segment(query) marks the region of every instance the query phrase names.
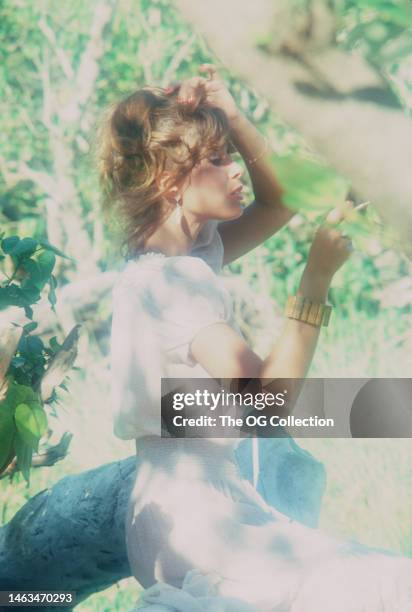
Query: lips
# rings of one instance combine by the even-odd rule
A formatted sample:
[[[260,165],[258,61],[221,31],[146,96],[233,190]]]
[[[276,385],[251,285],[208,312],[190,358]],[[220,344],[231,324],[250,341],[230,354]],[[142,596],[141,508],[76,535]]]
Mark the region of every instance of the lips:
[[[233,190],[228,194],[231,196],[236,195],[240,195],[242,193],[243,189],[243,185],[240,185],[240,186]]]

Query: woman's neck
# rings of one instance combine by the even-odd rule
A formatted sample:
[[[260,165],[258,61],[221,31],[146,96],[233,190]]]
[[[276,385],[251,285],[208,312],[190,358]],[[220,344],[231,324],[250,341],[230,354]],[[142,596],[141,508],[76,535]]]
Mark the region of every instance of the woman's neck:
[[[191,250],[201,229],[207,221],[190,218],[189,214],[184,213],[179,221],[176,214],[172,213],[155,231],[146,241],[144,251],[150,251],[159,252],[169,256],[187,255]]]

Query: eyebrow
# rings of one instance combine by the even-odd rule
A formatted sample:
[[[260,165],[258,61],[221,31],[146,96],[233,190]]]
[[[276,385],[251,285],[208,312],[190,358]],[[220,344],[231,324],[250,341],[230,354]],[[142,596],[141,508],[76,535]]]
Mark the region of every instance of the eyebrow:
[[[228,154],[231,155],[235,154],[239,154],[238,150],[236,148],[230,140],[229,140],[224,144],[222,145],[220,149],[216,149],[213,154],[216,155]]]

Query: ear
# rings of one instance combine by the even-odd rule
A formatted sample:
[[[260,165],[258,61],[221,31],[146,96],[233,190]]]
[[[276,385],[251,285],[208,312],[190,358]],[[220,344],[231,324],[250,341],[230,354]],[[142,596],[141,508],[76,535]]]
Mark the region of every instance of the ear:
[[[164,194],[165,199],[170,199],[174,202],[176,198],[177,199],[181,199],[185,190],[187,186],[187,183],[184,179],[181,184],[169,186],[167,190]],[[171,173],[167,171],[164,171],[159,178],[156,179],[156,182],[160,190],[167,188],[167,180],[170,179]]]
[[[166,189],[167,187],[167,181],[170,180],[171,173],[166,171],[164,171],[160,176],[155,179],[156,181],[157,187],[161,190]],[[169,187],[169,188],[164,194],[165,197],[169,197],[173,195],[177,190],[177,186],[172,186],[174,187]]]

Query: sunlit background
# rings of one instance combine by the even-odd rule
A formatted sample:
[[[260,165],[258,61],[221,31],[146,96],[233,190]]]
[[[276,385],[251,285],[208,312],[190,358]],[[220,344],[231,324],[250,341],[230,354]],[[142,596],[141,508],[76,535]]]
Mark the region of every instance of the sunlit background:
[[[75,261],[57,257],[54,273],[57,281],[56,313],[46,306],[36,331],[44,342],[55,336],[61,343],[76,323],[82,324],[75,370],[71,370],[63,388],[57,388],[56,417],[49,413],[50,443],[57,442],[67,430],[73,434],[68,455],[52,467],[32,468],[29,488],[19,471],[0,480],[1,520],[4,525],[29,498],[68,475],[133,455],[135,445],[113,437],[109,398],[108,346],[111,316],[111,288],[123,263],[114,250],[110,229],[104,222],[92,146],[101,111],[111,102],[145,84],[161,86],[196,75],[201,62],[215,62],[244,114],[266,135],[276,153],[324,163],[333,162],[311,146],[304,133],[287,125],[279,109],[252,84],[233,75],[226,64],[222,66],[198,30],[189,24],[179,2],[164,0],[49,1],[5,0],[0,7],[1,51],[1,195],[0,226],[5,235],[45,237]],[[329,296],[334,308],[329,328],[323,329],[310,375],[321,377],[411,377],[412,367],[412,264],[396,240],[396,229],[386,236],[372,201],[370,217],[365,218],[365,227],[352,227],[356,251],[336,277]],[[353,537],[369,545],[385,547],[412,555],[412,453],[410,440],[357,440],[299,440],[299,444],[324,463],[328,475],[319,526],[333,533]],[[335,48],[364,59],[381,81],[381,97],[375,92],[366,103],[385,114],[388,108],[409,117],[412,110],[412,9],[409,1],[351,1],[273,0],[286,22],[280,21],[276,36],[256,37],[256,45],[268,53],[302,53],[301,42],[308,39],[325,17],[325,8]],[[300,196],[298,212],[287,227],[224,272],[225,281],[232,294],[238,323],[254,351],[265,357],[279,332],[286,295],[295,292],[316,224],[332,202],[327,179],[313,203],[311,184],[307,184],[307,200]],[[127,610],[140,590],[134,579],[127,579],[81,603],[76,609],[84,611]],[[294,19],[300,24],[294,38],[281,41]],[[297,171],[294,181],[305,194],[306,175]],[[245,174],[247,193],[252,201],[252,190]],[[351,195],[360,202],[362,198],[354,189]]]

